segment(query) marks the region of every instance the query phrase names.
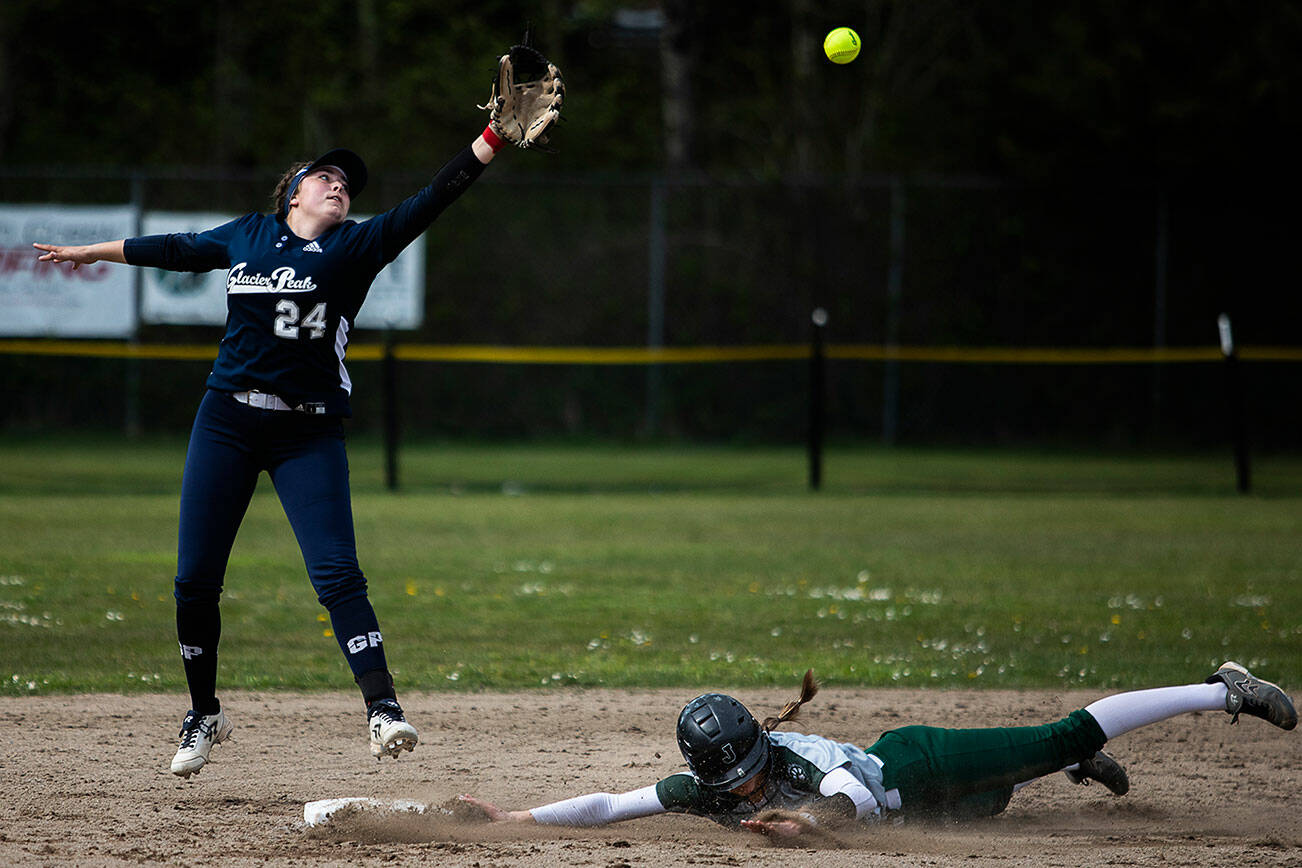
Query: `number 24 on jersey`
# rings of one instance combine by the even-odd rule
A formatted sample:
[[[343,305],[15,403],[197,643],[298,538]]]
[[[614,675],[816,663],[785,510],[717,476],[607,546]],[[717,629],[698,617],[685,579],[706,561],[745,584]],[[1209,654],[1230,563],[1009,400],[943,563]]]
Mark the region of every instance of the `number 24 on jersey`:
[[[275,307],[277,315],[274,322],[274,332],[276,336],[291,339],[300,339],[300,329],[307,329],[309,339],[317,339],[323,337],[326,331],[326,302],[319,302],[307,314],[300,319],[300,307],[290,299],[282,299]]]

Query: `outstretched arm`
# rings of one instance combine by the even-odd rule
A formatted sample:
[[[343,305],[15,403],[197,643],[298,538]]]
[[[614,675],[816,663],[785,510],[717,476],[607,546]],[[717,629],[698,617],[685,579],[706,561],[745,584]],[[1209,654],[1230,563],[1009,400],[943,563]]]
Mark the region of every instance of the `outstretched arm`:
[[[486,165],[491,162],[495,155],[503,146],[502,140],[487,127],[484,132],[473,141],[471,146],[473,153],[480,162]]]
[[[486,130],[467,147],[462,149],[442,166],[428,185],[378,217],[361,224],[363,231],[356,236],[359,245],[373,244],[375,232],[380,234],[379,252],[383,263],[391,262],[417,237],[481,175],[497,150],[485,136],[492,133]]]
[[[498,823],[525,823],[532,824],[536,822],[529,810],[520,810],[512,811],[503,809],[488,801],[464,794],[458,797],[459,800],[481,811],[489,822]]]
[[[65,262],[72,262],[74,271],[82,265],[88,265],[100,261],[105,261],[125,264],[124,240],[117,240],[87,245],[65,246],[42,243],[34,243],[32,247],[45,252],[38,257],[39,261],[56,263]]]
[[[525,823],[586,827],[606,825],[612,823],[667,812],[657,795],[655,784],[622,794],[593,793],[522,811],[510,811],[469,795],[461,795],[460,800],[481,810],[490,822]]]

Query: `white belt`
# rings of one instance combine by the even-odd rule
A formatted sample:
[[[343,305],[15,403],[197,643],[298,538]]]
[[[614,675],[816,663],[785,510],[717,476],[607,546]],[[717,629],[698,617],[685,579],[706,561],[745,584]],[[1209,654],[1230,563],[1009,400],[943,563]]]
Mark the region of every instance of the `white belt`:
[[[249,406],[261,409],[281,411],[297,411],[312,414],[322,414],[326,411],[324,403],[307,403],[296,406],[292,406],[275,394],[265,393],[255,390],[232,393],[234,399]]]
[[[253,390],[233,393],[233,397],[240,402],[259,409],[289,411],[293,409],[289,404],[276,395]]]

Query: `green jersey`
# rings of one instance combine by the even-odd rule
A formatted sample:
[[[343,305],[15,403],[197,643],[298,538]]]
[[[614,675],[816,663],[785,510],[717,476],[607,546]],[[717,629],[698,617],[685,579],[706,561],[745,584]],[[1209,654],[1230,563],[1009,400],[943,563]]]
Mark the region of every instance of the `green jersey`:
[[[772,808],[795,809],[832,794],[820,792],[820,786],[828,773],[839,768],[845,768],[857,779],[871,789],[880,781],[880,768],[860,749],[852,745],[839,743],[821,736],[782,732],[769,733],[772,753],[764,785],[758,794],[748,799],[703,788],[691,773],[674,774],[656,784],[656,794],[665,810],[704,816],[728,826],[735,826],[758,811]]]

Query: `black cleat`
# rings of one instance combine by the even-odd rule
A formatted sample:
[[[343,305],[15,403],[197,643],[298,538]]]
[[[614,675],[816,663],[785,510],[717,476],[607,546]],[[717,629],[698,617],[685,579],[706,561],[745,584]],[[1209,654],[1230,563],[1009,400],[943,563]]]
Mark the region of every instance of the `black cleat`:
[[[1293,730],[1297,723],[1297,714],[1291,699],[1277,685],[1254,676],[1243,666],[1237,662],[1227,661],[1211,676],[1206,679],[1206,683],[1222,682],[1227,686],[1226,711],[1234,716],[1231,723],[1237,723],[1240,712],[1261,718],[1285,730]]]
[[[1128,776],[1123,766],[1110,755],[1100,750],[1093,756],[1080,762],[1077,769],[1067,770],[1063,773],[1075,784],[1088,785],[1093,780],[1100,782],[1116,796],[1125,795],[1129,789]]]

